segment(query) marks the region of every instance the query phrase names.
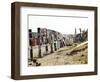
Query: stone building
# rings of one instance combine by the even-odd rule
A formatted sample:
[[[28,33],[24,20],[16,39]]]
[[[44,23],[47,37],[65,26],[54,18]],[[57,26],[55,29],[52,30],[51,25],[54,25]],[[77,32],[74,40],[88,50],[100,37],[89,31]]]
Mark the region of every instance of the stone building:
[[[63,36],[64,35],[56,31],[44,28],[37,28],[37,32],[32,32],[31,28],[30,30],[29,28],[29,37],[30,35],[29,39],[30,51],[29,49],[30,53],[31,57],[30,55],[31,58],[30,59],[34,58],[35,57],[42,57],[49,54],[54,52],[58,50],[58,49],[67,45],[65,45],[66,41],[65,43],[65,37]]]

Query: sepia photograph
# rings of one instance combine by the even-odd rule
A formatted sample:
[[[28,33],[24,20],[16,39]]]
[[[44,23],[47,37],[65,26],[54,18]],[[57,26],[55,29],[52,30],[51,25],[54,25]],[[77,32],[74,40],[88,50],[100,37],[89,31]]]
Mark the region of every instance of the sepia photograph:
[[[29,14],[28,17],[28,40],[29,44],[28,49],[28,66],[48,66],[65,65],[71,65],[76,64],[74,65],[81,64],[87,64],[88,62],[88,17],[82,16],[71,16],[67,15],[66,16],[54,15],[45,15]]]
[[[11,64],[12,62],[11,70],[12,78],[15,79],[30,79],[60,77],[78,76],[89,75],[96,75],[97,73],[97,30],[97,7],[89,6],[68,5],[58,4],[35,3],[20,2],[16,2],[12,3],[12,28],[11,26],[12,34],[12,47]]]

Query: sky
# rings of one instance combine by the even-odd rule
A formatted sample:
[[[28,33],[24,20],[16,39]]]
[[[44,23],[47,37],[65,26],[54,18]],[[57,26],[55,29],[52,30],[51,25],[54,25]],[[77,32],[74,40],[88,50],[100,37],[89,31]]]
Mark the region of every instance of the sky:
[[[29,22],[28,24],[28,28],[32,29],[33,32],[37,32],[37,28],[40,27],[41,28],[45,28],[57,31],[63,34],[74,34],[75,32],[75,27],[77,29],[77,33],[79,33],[79,29],[80,27],[83,31],[85,28],[85,31],[88,27],[88,17],[81,17],[67,16],[66,17],[60,16],[55,16],[49,15],[51,16],[43,15],[32,15],[28,16],[29,18],[27,19],[29,19],[28,23]]]

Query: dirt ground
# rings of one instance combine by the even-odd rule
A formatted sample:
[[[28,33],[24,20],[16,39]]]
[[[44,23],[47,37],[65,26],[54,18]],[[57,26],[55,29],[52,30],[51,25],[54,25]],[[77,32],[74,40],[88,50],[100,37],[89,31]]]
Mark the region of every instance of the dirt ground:
[[[76,46],[64,47],[59,49],[59,50],[53,53],[43,57],[43,58],[36,59],[38,60],[36,61],[42,65],[40,66],[49,66],[60,65],[75,64],[87,64],[88,62],[88,55],[87,57],[88,53],[88,43],[86,42],[84,43],[79,44]]]

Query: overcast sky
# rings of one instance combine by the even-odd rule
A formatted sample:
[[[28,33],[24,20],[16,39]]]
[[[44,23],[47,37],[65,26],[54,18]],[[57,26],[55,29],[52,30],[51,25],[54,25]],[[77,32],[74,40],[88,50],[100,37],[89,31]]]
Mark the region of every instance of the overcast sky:
[[[79,33],[79,29],[80,27],[83,31],[85,28],[85,31],[88,27],[88,18],[86,17],[64,17],[56,16],[58,17],[52,16],[37,16],[31,15],[33,16],[29,16],[29,22],[28,20],[29,23],[28,28],[32,29],[33,32],[37,32],[37,29],[38,27],[45,28],[57,31],[62,33],[63,34],[74,34],[75,30],[75,27],[77,29],[77,33]]]

